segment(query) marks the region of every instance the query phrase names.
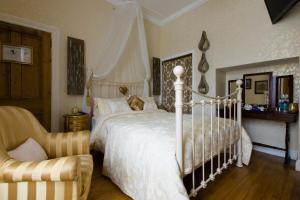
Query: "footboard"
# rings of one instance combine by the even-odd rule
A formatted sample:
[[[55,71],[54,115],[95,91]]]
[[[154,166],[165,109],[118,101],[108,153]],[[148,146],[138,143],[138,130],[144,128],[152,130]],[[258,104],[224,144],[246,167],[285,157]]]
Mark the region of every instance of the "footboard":
[[[236,81],[237,88],[233,93],[223,97],[212,97],[198,93],[189,88],[185,87],[181,77],[184,71],[183,67],[179,66],[176,66],[173,71],[177,78],[174,83],[176,99],[175,101],[176,115],[176,157],[180,170],[182,179],[184,175],[184,158],[183,135],[183,106],[187,104],[192,107],[192,184],[192,189],[190,192],[189,196],[196,196],[199,190],[206,187],[208,182],[214,181],[216,175],[221,174],[224,169],[225,169],[236,160],[236,164],[238,167],[242,167],[242,146],[241,135],[237,141],[238,142],[233,142],[232,129],[237,130],[241,134],[241,107],[242,81],[240,80]],[[195,130],[194,123],[197,117],[195,115],[195,108],[200,105],[200,116],[197,120],[202,122],[200,127],[201,137],[200,143],[202,151],[202,159],[201,163],[202,169],[202,178],[197,187],[196,185],[195,180],[195,143],[200,141],[195,141]],[[184,88],[190,90],[203,98],[199,101],[183,102],[183,92]],[[229,145],[221,144],[220,139],[222,131],[228,133],[224,130],[228,130],[229,138]],[[210,134],[210,152],[205,151],[205,134]],[[205,174],[205,164],[207,155],[210,157],[210,165],[209,174]],[[204,121],[205,116],[210,118],[209,130],[205,132]],[[213,155],[213,146],[215,143],[217,147],[217,155]],[[223,116],[220,116],[220,107],[224,108]],[[225,120],[227,115],[229,119],[229,123]],[[217,157],[215,164],[213,157]],[[220,120],[224,120],[222,126]],[[214,169],[214,165],[217,165],[217,169]],[[228,107],[228,113],[225,113]],[[217,136],[212,136],[217,133]],[[218,138],[215,140],[212,138]],[[223,157],[221,162],[222,155]]]

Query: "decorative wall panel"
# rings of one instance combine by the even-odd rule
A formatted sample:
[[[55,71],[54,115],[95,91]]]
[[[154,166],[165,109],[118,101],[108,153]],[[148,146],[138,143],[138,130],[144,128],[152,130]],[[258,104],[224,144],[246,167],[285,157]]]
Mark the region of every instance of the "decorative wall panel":
[[[67,94],[72,95],[83,95],[84,93],[85,77],[85,71],[84,50],[84,41],[79,39],[68,37],[68,58],[67,79]]]
[[[184,69],[184,73],[182,78],[183,80],[185,85],[191,88],[192,88],[192,54],[188,54],[180,57],[165,61],[162,64],[162,105],[167,111],[171,112],[175,112],[175,108],[174,105],[175,101],[175,97],[174,82],[176,79],[175,75],[173,73],[173,68],[178,65],[181,65]],[[188,102],[192,100],[192,95],[190,91],[184,90],[183,97],[184,98],[184,102]],[[187,106],[183,106],[183,112],[186,113],[191,113],[191,107]]]
[[[160,95],[161,91],[161,80],[160,59],[158,58],[153,57],[153,95]]]

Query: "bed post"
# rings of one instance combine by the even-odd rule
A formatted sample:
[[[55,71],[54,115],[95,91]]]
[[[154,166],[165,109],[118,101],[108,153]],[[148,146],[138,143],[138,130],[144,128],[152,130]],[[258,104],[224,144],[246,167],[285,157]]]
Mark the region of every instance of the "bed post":
[[[242,160],[242,133],[241,135],[242,127],[242,120],[241,122],[242,116],[241,117],[242,107],[242,88],[241,86],[243,82],[242,80],[237,80],[236,83],[238,89],[237,98],[237,121],[239,128],[238,126],[240,133],[240,138],[238,142],[238,151],[237,166],[239,167],[243,167]]]
[[[183,178],[184,172],[183,153],[183,121],[182,117],[183,97],[183,81],[181,80],[181,76],[184,72],[184,70],[182,66],[176,66],[173,70],[173,72],[177,78],[175,82],[174,81],[175,93],[175,99],[176,119],[176,156],[179,167],[180,168],[181,178]]]

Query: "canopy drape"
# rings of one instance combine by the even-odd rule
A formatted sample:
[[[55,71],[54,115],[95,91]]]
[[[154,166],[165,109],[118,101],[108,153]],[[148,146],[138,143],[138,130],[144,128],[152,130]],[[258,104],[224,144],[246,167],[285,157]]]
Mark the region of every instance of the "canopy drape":
[[[101,49],[97,66],[91,67],[92,75],[88,80],[88,85],[91,85],[91,81],[96,84],[92,85],[93,90],[94,96],[107,97],[114,97],[119,95],[119,86],[124,85],[129,86],[129,92],[136,93],[141,93],[137,95],[149,96],[149,81],[151,77],[150,67],[146,40],[142,10],[136,0],[129,1],[119,0],[106,0],[114,5],[115,8],[112,22],[106,42],[106,43]]]

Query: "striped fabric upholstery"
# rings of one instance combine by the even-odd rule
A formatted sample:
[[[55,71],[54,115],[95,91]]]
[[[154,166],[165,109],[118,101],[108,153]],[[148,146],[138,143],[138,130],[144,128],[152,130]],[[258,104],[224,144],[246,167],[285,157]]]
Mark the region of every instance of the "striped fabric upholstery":
[[[56,158],[66,156],[78,155],[83,154],[89,154],[89,141],[90,135],[89,131],[82,131],[78,132],[58,133],[52,133],[46,134],[45,150],[50,158]]]
[[[0,107],[0,200],[76,200],[74,199],[86,200],[89,192],[93,167],[93,163],[91,155],[89,155],[89,132],[87,131],[68,133],[48,133],[33,116],[31,113],[23,109],[15,107]],[[39,162],[35,161],[29,162],[23,162],[12,159],[7,155],[7,151],[16,147],[26,141],[30,136],[42,145],[51,159]]]
[[[67,181],[65,182],[27,182],[5,183],[0,183],[0,199],[3,200],[75,200],[79,199],[77,187],[78,181]]]
[[[78,172],[80,172],[78,160],[80,160],[76,157],[63,157],[57,159],[47,160],[39,162],[34,161],[30,162],[23,162],[11,159],[5,162],[0,173],[0,181],[9,182],[32,181],[76,181],[78,178]]]
[[[91,179],[93,170],[93,160],[91,155],[80,155],[79,158],[80,167],[81,171],[81,186],[80,190],[82,195],[81,198],[82,199],[87,199],[89,192],[91,183]]]

